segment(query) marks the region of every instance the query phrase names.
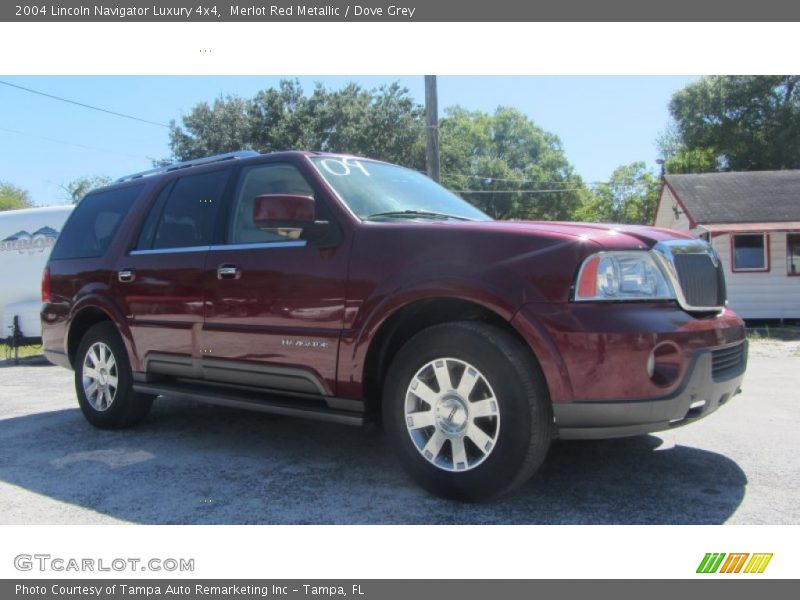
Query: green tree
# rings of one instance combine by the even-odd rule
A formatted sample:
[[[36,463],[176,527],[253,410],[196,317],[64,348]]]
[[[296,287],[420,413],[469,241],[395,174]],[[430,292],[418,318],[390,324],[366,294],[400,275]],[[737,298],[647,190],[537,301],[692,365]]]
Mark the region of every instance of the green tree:
[[[678,149],[675,153],[665,160],[665,172],[674,174],[691,173],[700,173],[718,171],[722,169],[723,160],[713,148],[697,148],[691,149],[683,147]]]
[[[424,140],[423,109],[408,95],[408,90],[395,83],[368,90],[353,82],[338,90],[329,90],[318,83],[310,95],[305,95],[298,81],[282,80],[278,87],[262,90],[250,99],[233,96],[220,97],[211,104],[199,103],[182,120],[182,125],[171,122],[170,149],[175,159],[184,160],[243,149],[252,149],[262,152],[295,149],[306,149],[357,154],[399,163],[420,168],[424,155]]]
[[[570,218],[587,193],[582,181],[567,160],[558,137],[540,128],[521,112],[513,108],[500,107],[492,114],[452,106],[439,124],[440,136],[442,183],[457,192],[491,216],[500,219],[524,219],[565,220]]]
[[[796,75],[773,76],[717,76],[705,77],[688,85],[674,94],[669,105],[680,147],[666,156],[668,173],[674,168],[692,171],[725,169],[740,170],[792,169],[800,166],[800,77]]]
[[[575,213],[575,218],[583,221],[640,224],[649,224],[653,222],[659,187],[659,178],[648,170],[644,162],[636,162],[616,168],[607,182],[598,184],[593,193]]]
[[[664,160],[664,169],[666,173],[678,174],[711,172],[721,170],[723,165],[723,159],[714,148],[687,148],[682,142],[680,133],[675,122],[671,121],[667,128],[658,138],[656,142],[660,158]]]
[[[66,195],[68,200],[73,204],[77,204],[87,193],[97,188],[105,186],[111,183],[112,179],[106,176],[95,176],[93,177],[80,177],[70,182],[66,186],[61,186]]]
[[[30,196],[28,191],[23,189],[8,182],[0,181],[0,211],[5,211],[26,208],[33,206]]]

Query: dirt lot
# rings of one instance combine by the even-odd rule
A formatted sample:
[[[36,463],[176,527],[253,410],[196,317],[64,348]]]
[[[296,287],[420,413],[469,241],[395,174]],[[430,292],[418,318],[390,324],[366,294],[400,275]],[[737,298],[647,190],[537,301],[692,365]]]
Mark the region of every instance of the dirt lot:
[[[0,362],[0,523],[397,523],[662,523],[729,523],[800,524],[800,461],[798,457],[800,402],[800,341],[755,339],[743,393],[704,421],[670,432],[620,440],[591,442],[556,442],[543,469],[519,493],[489,505],[465,505],[433,498],[415,486],[394,462],[380,432],[244,412],[160,398],[145,424],[130,431],[106,432],[93,429],[82,418],[74,398],[71,372],[33,360],[20,367]]]

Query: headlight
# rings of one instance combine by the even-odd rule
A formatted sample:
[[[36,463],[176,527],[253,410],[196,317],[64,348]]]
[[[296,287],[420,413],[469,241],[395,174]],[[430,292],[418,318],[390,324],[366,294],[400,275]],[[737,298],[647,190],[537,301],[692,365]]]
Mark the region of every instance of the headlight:
[[[603,252],[592,255],[585,259],[579,271],[574,294],[574,301],[591,301],[606,300],[611,301],[634,300],[674,299],[675,295],[663,272],[648,251],[621,251],[619,252]]]

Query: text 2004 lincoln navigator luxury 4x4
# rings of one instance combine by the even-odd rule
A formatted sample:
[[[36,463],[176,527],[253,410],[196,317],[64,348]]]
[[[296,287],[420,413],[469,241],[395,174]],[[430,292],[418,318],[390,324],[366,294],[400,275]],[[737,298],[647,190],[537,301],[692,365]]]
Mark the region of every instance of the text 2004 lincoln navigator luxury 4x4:
[[[183,396],[231,406],[353,424],[380,417],[404,466],[421,485],[444,496],[473,500],[491,498],[523,483],[542,463],[552,438],[601,438],[634,435],[682,425],[711,413],[738,392],[747,361],[743,321],[726,307],[723,268],[707,243],[677,232],[641,226],[495,221],[422,175],[404,168],[363,158],[308,152],[261,154],[242,151],[139,173],[87,195],[75,209],[55,247],[43,278],[43,336],[47,358],[74,371],[77,396],[86,419],[100,428],[121,428],[141,421],[156,395]]]

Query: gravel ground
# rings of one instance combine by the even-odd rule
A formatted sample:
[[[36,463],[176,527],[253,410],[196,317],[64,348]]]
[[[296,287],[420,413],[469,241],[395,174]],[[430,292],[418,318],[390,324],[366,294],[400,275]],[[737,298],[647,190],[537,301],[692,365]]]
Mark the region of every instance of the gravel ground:
[[[706,420],[670,432],[611,441],[556,442],[540,472],[517,493],[493,503],[480,505],[460,504],[432,497],[413,484],[392,457],[379,430],[354,428],[264,415],[161,398],[143,426],[118,433],[95,430],[83,420],[74,397],[71,372],[32,359],[17,367],[0,361],[0,524],[120,523],[181,524],[244,523],[569,524],[796,524],[800,523],[798,437],[800,343],[761,341],[754,343],[743,393]]]

